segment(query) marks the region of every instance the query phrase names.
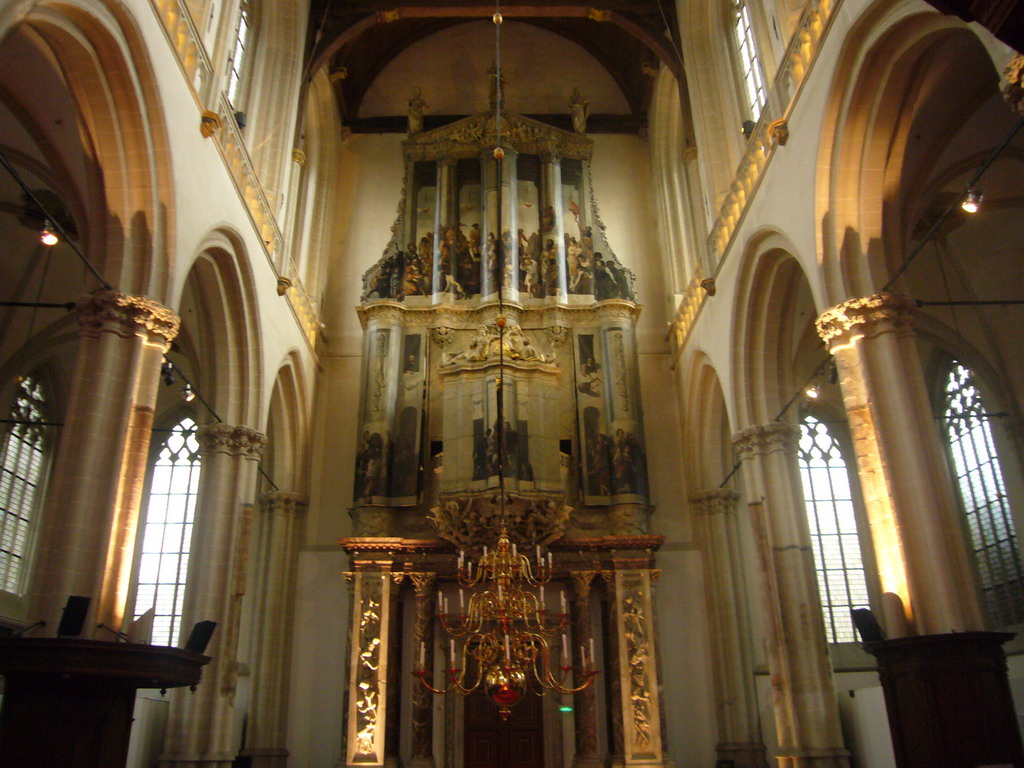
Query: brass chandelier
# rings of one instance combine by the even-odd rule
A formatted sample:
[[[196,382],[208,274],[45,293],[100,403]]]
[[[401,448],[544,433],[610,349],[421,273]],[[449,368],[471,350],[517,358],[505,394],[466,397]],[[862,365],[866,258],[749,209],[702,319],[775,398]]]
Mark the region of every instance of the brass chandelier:
[[[593,639],[589,649],[580,646],[579,685],[574,686],[568,681],[573,670],[565,631],[568,620],[564,591],[561,595],[561,611],[553,617],[558,623],[548,626],[543,585],[550,580],[553,568],[551,554],[544,558],[538,544],[534,564],[511,543],[503,522],[495,547],[489,551],[485,546],[477,568],[460,551],[458,563],[459,613],[449,613],[446,599],[438,592],[438,619],[449,636],[449,666],[446,671],[446,688],[435,688],[427,682],[425,643],[419,648],[419,663],[414,673],[430,691],[441,694],[452,692],[467,695],[483,686],[487,696],[498,706],[501,719],[508,719],[511,707],[520,701],[532,683],[560,694],[572,694],[590,686],[595,676]],[[560,633],[562,645],[553,647],[550,641]],[[464,589],[472,590],[466,607]],[[456,651],[456,638],[463,640],[460,650]]]
[[[439,590],[437,617],[449,640],[445,687],[435,688],[427,679],[425,642],[420,644],[418,661],[413,672],[428,690],[438,694],[454,692],[466,696],[481,687],[498,707],[501,719],[508,719],[511,709],[532,688],[542,696],[547,690],[569,695],[589,687],[597,674],[592,638],[589,649],[580,646],[580,666],[575,676],[566,633],[568,618],[564,591],[560,595],[560,612],[549,616],[543,587],[552,578],[553,562],[550,551],[545,558],[538,544],[533,564],[510,540],[506,527],[505,460],[503,382],[506,320],[504,316],[505,246],[501,233],[501,168],[505,153],[502,147],[501,116],[502,84],[500,50],[500,29],[503,19],[498,6],[492,18],[496,32],[495,85],[495,147],[493,154],[498,167],[497,228],[498,234],[497,296],[498,300],[499,364],[496,385],[499,504],[500,528],[496,543],[490,551],[485,545],[477,567],[460,551],[458,558],[459,612],[449,612],[447,601]],[[561,644],[552,643],[560,633]],[[465,593],[470,590],[467,606]]]

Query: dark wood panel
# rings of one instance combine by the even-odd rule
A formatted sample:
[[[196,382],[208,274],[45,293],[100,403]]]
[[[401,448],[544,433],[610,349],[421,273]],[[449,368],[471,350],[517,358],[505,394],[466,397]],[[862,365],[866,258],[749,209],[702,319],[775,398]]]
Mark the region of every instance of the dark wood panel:
[[[496,706],[480,692],[476,692],[465,700],[465,742],[464,768],[538,768],[543,765],[544,752],[543,737],[543,699],[531,693],[512,710],[508,721],[502,721]]]

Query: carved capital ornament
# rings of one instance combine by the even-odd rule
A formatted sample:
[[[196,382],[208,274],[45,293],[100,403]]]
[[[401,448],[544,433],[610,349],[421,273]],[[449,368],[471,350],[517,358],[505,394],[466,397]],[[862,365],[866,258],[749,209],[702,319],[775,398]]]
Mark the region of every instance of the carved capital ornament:
[[[765,425],[752,426],[733,435],[733,444],[736,449],[741,461],[747,460],[753,457],[779,451],[789,454],[795,454],[800,438],[800,429],[795,425],[783,422],[775,422]]]
[[[912,326],[916,303],[907,297],[896,293],[886,292],[864,297],[847,300],[823,312],[816,322],[816,328],[820,337],[830,347],[849,342],[853,336],[873,335],[886,330],[908,329]]]
[[[109,289],[99,291],[81,298],[76,305],[82,335],[95,338],[101,333],[113,333],[123,338],[144,334],[151,340],[168,345],[177,335],[181,320],[175,312],[153,300]]]
[[[268,439],[265,434],[249,427],[241,426],[233,426],[221,423],[200,426],[195,434],[200,446],[202,456],[208,456],[213,453],[220,453],[236,456],[241,456],[246,459],[257,460],[261,458]]]

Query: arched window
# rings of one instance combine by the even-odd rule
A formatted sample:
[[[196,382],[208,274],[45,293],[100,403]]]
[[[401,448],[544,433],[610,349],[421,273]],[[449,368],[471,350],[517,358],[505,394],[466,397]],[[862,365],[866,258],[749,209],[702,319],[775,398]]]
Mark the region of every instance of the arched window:
[[[856,642],[851,616],[851,608],[869,608],[868,590],[848,472],[838,443],[823,421],[809,415],[802,420],[798,455],[814,558],[827,634],[830,642]]]
[[[0,591],[16,594],[23,593],[26,574],[24,567],[41,500],[41,485],[45,476],[49,441],[46,427],[24,422],[40,422],[45,420],[46,398],[44,388],[37,378],[28,376],[20,379],[8,417],[13,423],[0,447],[0,538]]]
[[[156,645],[173,645],[177,639],[182,612],[200,471],[199,445],[195,435],[196,425],[190,417],[185,417],[172,430],[160,447],[152,472],[139,564],[134,617],[138,618],[150,608],[155,608],[152,643]]]
[[[241,95],[241,86],[243,74],[245,70],[247,47],[250,41],[251,23],[251,8],[248,0],[240,0],[238,22],[236,27],[235,40],[229,61],[229,70],[227,92],[228,99],[233,106],[238,106],[238,100]]]
[[[756,122],[759,118],[766,102],[766,94],[762,70],[757,51],[750,13],[745,0],[733,0],[733,30],[738,68],[743,87],[743,94],[749,119]]]
[[[986,610],[992,623],[1000,627],[1024,621],[1024,576],[1009,504],[986,410],[971,370],[954,360],[946,373],[943,415],[945,434],[956,476],[956,483],[967,525]]]

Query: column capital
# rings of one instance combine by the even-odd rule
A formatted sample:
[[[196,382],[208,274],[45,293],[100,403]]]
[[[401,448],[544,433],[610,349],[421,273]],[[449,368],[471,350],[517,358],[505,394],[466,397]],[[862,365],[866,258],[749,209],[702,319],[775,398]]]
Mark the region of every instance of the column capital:
[[[800,436],[799,426],[784,422],[775,422],[765,425],[753,426],[734,434],[732,440],[742,462],[754,456],[780,451],[789,454],[795,454]]]
[[[77,314],[82,334],[94,338],[105,332],[128,338],[144,332],[151,338],[168,346],[177,335],[180,325],[180,318],[175,312],[153,300],[145,297],[131,295],[112,289],[105,289],[83,297],[77,303]]]
[[[427,597],[431,595],[436,578],[436,574],[432,572],[409,572],[408,575],[414,587],[414,590],[417,597]]]
[[[689,498],[697,514],[735,514],[736,504],[739,499],[739,493],[730,489],[718,489],[704,490],[693,493]]]
[[[539,152],[539,156],[542,162],[547,163],[556,163],[560,162],[561,156],[559,150],[559,148],[554,141],[548,141],[541,146]]]
[[[574,570],[569,572],[572,580],[575,595],[577,599],[584,600],[589,597],[592,579],[599,574],[597,570]]]
[[[907,297],[897,293],[885,292],[865,297],[850,299],[824,311],[816,322],[816,328],[820,337],[830,348],[848,342],[852,336],[876,335],[882,331],[908,329],[912,326],[916,303]]]
[[[222,453],[230,455],[238,455],[248,459],[259,460],[262,456],[267,440],[266,435],[260,431],[244,426],[233,426],[222,423],[214,423],[199,427],[196,432],[196,437],[200,445],[201,455],[205,457],[213,453]]]
[[[300,516],[306,511],[308,504],[306,497],[302,494],[283,491],[271,491],[260,495],[259,500],[260,507],[266,514],[275,514],[280,513],[290,516]]]

